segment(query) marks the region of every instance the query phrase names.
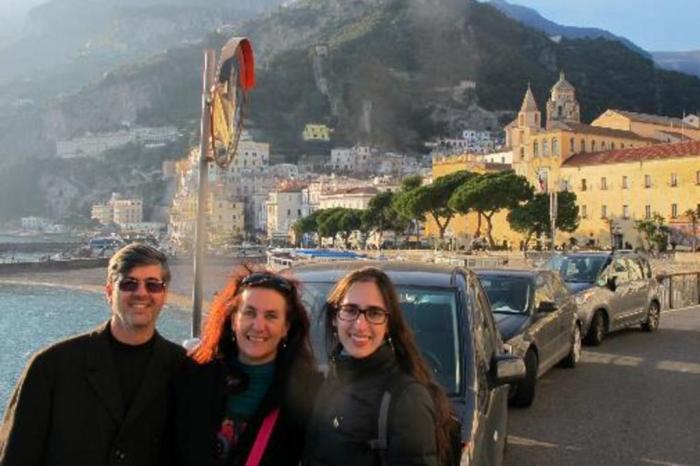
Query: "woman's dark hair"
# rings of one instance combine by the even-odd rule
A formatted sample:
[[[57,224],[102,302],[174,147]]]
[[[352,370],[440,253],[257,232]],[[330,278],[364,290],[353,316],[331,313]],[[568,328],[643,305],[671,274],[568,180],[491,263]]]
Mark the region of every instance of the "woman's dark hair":
[[[216,296],[212,303],[199,345],[190,352],[190,358],[201,364],[205,364],[218,357],[229,359],[237,356],[237,347],[233,339],[232,320],[240,304],[242,291],[248,288],[261,288],[272,289],[284,297],[286,304],[286,319],[289,325],[285,345],[281,345],[278,349],[276,360],[284,378],[291,372],[292,368],[311,372],[315,367],[309,336],[309,320],[307,312],[301,300],[297,281],[268,270],[248,265],[244,265],[235,269],[225,286]]]
[[[337,309],[353,284],[361,282],[376,283],[389,313],[388,324],[388,335],[391,339],[399,367],[406,373],[412,376],[427,388],[434,404],[436,419],[436,440],[438,451],[438,457],[441,464],[447,464],[452,455],[451,446],[454,424],[450,403],[443,389],[434,379],[432,372],[419,351],[413,332],[407,324],[399,304],[399,297],[393,284],[385,272],[375,267],[364,267],[348,274],[341,279],[332,290],[327,301],[325,316],[326,345],[329,354],[337,350],[339,344],[333,323]]]

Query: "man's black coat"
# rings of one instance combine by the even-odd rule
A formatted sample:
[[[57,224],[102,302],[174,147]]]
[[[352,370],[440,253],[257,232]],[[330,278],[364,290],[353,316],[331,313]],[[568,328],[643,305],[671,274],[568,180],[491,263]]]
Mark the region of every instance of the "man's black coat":
[[[0,435],[0,466],[95,466],[110,465],[151,466],[168,464],[166,443],[171,403],[171,380],[184,358],[184,350],[156,333],[152,354],[139,389],[128,411],[124,408],[117,374],[109,346],[109,329],[107,324],[96,330],[58,343],[36,354],[29,363],[18,383],[8,406]]]

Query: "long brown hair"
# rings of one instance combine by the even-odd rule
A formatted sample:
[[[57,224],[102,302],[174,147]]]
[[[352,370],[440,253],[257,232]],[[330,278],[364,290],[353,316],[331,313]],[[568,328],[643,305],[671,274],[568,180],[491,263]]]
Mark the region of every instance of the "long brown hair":
[[[327,301],[325,320],[326,343],[329,354],[336,349],[339,343],[334,332],[333,322],[336,310],[352,285],[359,282],[368,282],[376,284],[381,294],[389,312],[388,327],[388,335],[391,339],[398,365],[403,371],[416,379],[427,388],[434,404],[436,420],[436,439],[439,463],[445,464],[450,460],[452,452],[451,444],[454,426],[454,422],[450,403],[443,389],[435,380],[432,372],[421,354],[412,331],[407,324],[399,304],[398,294],[388,275],[382,270],[375,267],[365,267],[349,273],[338,282],[331,292]]]
[[[266,269],[245,264],[235,269],[224,288],[219,291],[212,303],[199,345],[190,352],[190,357],[200,364],[205,364],[219,357],[231,358],[237,356],[238,350],[233,338],[232,320],[240,304],[242,291],[247,288],[267,288],[278,292],[284,297],[286,304],[286,319],[289,325],[285,345],[279,346],[276,361],[283,374],[288,374],[293,368],[312,372],[315,367],[309,336],[309,321],[308,314],[300,298],[298,283],[295,279],[281,275]],[[247,284],[240,284],[247,278],[254,274],[262,276],[263,280]]]

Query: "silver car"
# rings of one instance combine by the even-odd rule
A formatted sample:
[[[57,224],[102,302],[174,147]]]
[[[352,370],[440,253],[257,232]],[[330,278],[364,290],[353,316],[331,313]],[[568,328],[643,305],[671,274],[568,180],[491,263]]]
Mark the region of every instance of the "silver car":
[[[636,325],[641,325],[642,329],[651,332],[659,327],[660,311],[659,284],[652,275],[648,261],[639,254],[624,252],[582,252],[556,255],[549,259],[544,267],[558,272],[568,287],[575,295],[585,343],[592,345],[600,345],[606,333]]]

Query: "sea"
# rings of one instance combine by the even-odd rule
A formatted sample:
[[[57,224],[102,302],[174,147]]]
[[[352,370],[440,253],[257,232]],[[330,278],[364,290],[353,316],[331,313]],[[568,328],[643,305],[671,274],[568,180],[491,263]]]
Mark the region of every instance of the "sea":
[[[108,319],[110,311],[103,294],[58,287],[0,284],[0,411],[3,415],[9,398],[17,380],[29,358],[38,350],[56,341],[95,328]],[[166,306],[159,319],[158,328],[161,334],[174,342],[181,343],[189,337],[191,314],[173,306]]]

